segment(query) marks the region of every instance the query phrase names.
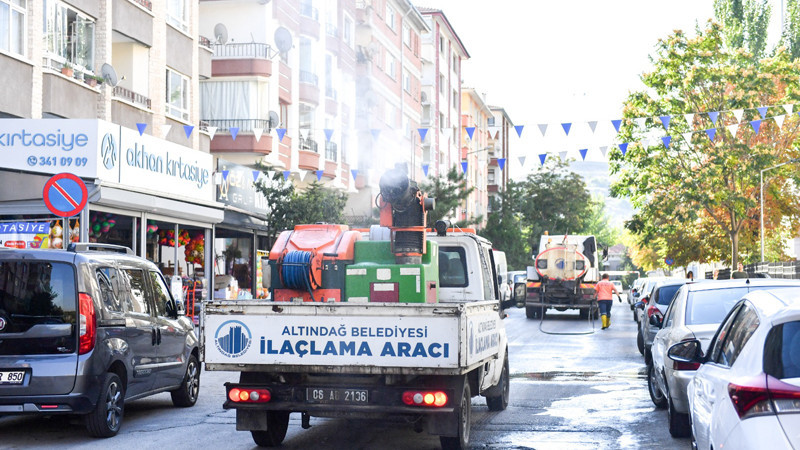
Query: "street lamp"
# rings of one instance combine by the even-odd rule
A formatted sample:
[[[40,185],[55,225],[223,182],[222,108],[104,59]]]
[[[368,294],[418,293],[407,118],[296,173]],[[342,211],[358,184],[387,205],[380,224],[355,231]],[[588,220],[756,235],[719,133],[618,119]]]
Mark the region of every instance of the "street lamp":
[[[774,166],[769,167],[761,170],[760,173],[760,244],[761,262],[764,262],[764,189],[763,176],[764,172],[792,163],[800,161],[800,158],[795,158]]]

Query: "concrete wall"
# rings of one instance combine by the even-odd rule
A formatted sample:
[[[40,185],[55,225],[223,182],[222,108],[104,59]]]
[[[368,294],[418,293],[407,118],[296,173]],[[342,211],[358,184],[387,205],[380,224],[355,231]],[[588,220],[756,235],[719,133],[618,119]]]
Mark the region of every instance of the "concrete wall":
[[[29,64],[19,60],[0,54],[0,85],[5,89],[12,90],[20,95],[0,95],[0,112],[2,112],[21,117],[31,117],[32,110],[31,101],[33,77],[33,67]],[[23,93],[27,95],[21,95]]]
[[[192,72],[193,55],[195,49],[193,40],[170,26],[167,26],[166,35],[166,60],[170,67],[187,76],[192,77]]]
[[[61,117],[70,118],[96,118],[98,114],[97,102],[98,92],[90,88],[82,82],[74,82],[58,74],[43,73],[43,96],[42,112],[54,114]]]

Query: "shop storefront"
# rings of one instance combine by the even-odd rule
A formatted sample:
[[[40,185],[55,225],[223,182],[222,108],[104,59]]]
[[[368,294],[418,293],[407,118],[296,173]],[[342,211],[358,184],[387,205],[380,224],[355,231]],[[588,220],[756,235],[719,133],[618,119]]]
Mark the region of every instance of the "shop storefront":
[[[224,220],[215,227],[214,242],[214,250],[215,298],[237,298],[241,299],[266,298],[268,292],[261,286],[261,275],[262,259],[268,255],[267,240],[266,234],[268,230],[266,221],[267,201],[263,194],[256,190],[254,183],[262,176],[260,172],[250,168],[219,159],[217,163],[217,173],[221,174],[222,179],[216,188],[216,201],[225,204]]]
[[[214,200],[212,155],[100,120],[46,119],[0,119],[0,216],[0,245],[20,247],[63,248],[68,242],[86,242],[122,245],[156,263],[167,277],[173,277],[173,293],[186,292],[186,286],[205,288],[211,285],[211,273],[206,267],[212,256],[211,247],[204,244],[211,241],[214,226],[224,218],[223,206]],[[87,185],[88,203],[79,216],[63,220],[52,215],[45,206],[42,196],[44,184],[52,174],[70,172],[82,178]]]

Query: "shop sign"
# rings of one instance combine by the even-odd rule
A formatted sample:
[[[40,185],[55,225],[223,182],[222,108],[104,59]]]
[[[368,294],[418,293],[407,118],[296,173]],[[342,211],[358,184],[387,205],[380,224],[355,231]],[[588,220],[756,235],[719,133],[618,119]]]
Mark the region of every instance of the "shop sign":
[[[257,190],[254,182],[253,169],[248,167],[232,163],[219,159],[218,162],[218,171],[224,174],[222,183],[217,186],[216,193],[216,200],[227,205],[234,206],[247,211],[264,214],[268,213],[267,199],[264,194]]]
[[[6,222],[0,223],[0,247],[24,249],[53,248],[63,248],[64,231],[62,228],[63,221],[59,220],[54,221],[32,221]],[[73,242],[77,240],[79,224],[78,219],[70,220],[71,233]]]

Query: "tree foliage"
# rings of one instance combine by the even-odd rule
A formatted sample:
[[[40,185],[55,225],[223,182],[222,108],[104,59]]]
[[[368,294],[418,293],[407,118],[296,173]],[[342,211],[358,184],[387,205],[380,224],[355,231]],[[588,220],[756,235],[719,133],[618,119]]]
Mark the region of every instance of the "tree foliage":
[[[757,60],[765,55],[768,31],[767,29],[771,15],[771,7],[767,0],[714,0],[714,9],[716,18],[722,25],[722,31],[724,43],[729,49],[745,49],[751,54],[753,59]]]
[[[531,253],[522,228],[519,211],[520,196],[518,193],[520,185],[509,179],[506,189],[500,193],[498,201],[492,203],[492,212],[488,214],[486,226],[477,233],[490,240],[494,248],[505,251],[509,270],[524,270],[531,262]]]
[[[673,119],[668,130],[670,145],[631,145],[624,157],[619,151],[612,154],[611,171],[619,176],[612,186],[612,195],[628,197],[638,211],[625,226],[639,237],[639,243],[656,251],[660,258],[670,256],[680,265],[695,261],[731,260],[734,268],[742,251],[747,260],[754,261],[756,249],[753,237],[759,221],[759,174],[761,170],[799,156],[796,148],[798,121],[795,115],[786,116],[782,129],[772,120],[760,122],[759,134],[747,122],[761,119],[755,108],[767,105],[793,104],[799,99],[798,67],[786,52],[779,49],[773,57],[756,60],[751,52],[724,45],[729,33],[717,24],[712,23],[692,39],[679,30],[657,44],[653,71],[641,76],[645,89],[630,94],[623,108],[625,120],[618,137],[622,142],[635,142],[646,136],[661,143],[657,136],[664,136],[664,129],[657,116],[670,115]],[[800,206],[797,196],[788,195],[791,186],[787,170],[768,172],[769,181],[765,196],[765,225],[769,231],[766,236],[776,236],[784,226],[797,231]],[[681,114],[722,111],[715,124],[707,114],[696,114],[689,124],[679,118]],[[727,128],[738,123],[732,111],[745,109],[741,128]],[[640,130],[632,119],[639,117],[654,117]],[[766,112],[767,117],[783,114],[783,108],[775,107]],[[687,132],[693,132],[688,143],[682,136]],[[714,141],[704,131],[714,129]],[[755,2],[744,2],[744,11],[750,5]]]
[[[475,188],[474,186],[468,186],[467,180],[456,167],[452,167],[445,176],[432,177],[428,180],[421,183],[420,188],[422,192],[427,194],[428,198],[435,198],[435,209],[428,212],[427,222],[431,227],[437,220],[444,219],[451,219],[454,224],[456,223],[455,213],[457,207],[463,203]],[[468,218],[468,223],[474,223],[476,218]]]
[[[783,28],[780,45],[786,48],[786,51],[790,54],[792,59],[800,58],[800,1],[796,0],[787,0]]]

